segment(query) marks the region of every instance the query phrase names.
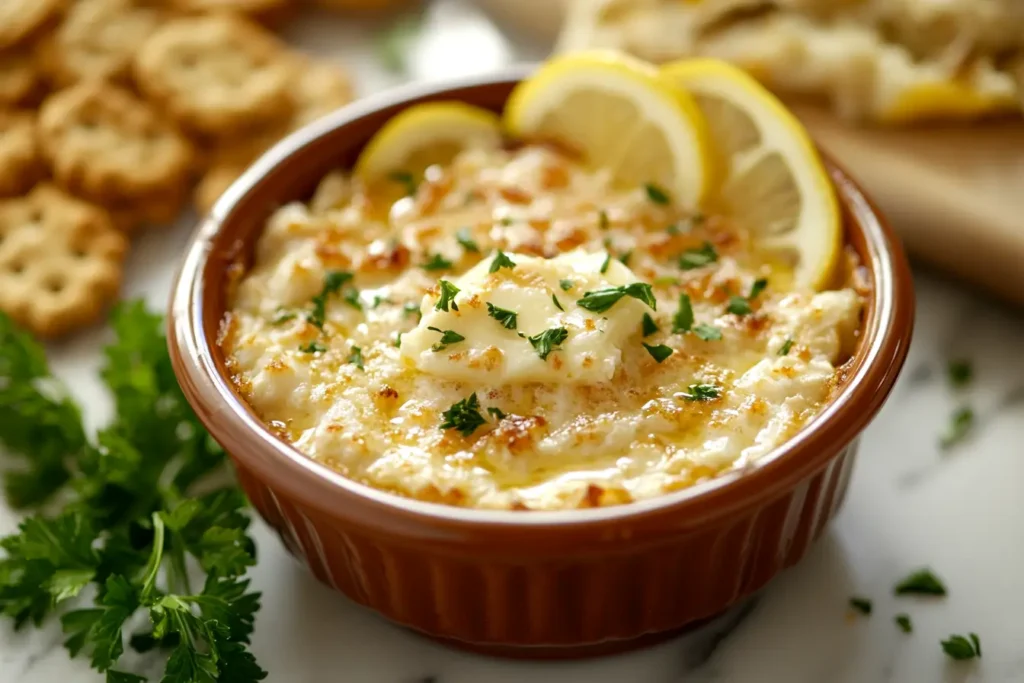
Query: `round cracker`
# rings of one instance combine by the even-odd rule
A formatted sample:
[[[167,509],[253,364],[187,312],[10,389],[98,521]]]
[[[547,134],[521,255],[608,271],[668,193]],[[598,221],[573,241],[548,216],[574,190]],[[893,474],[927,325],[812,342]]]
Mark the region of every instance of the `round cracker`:
[[[291,18],[299,10],[300,0],[167,0],[170,6],[180,12],[192,14],[204,14],[220,12],[228,12],[242,14],[254,19],[267,26],[274,27]]]
[[[295,67],[297,75],[292,84],[291,93],[295,106],[291,128],[296,129],[350,103],[354,97],[352,82],[347,70],[333,63],[295,56]]]
[[[34,99],[42,89],[42,81],[31,50],[27,49],[18,49],[8,52],[0,53],[0,105],[22,105]]]
[[[44,184],[36,187],[25,197],[0,200],[0,308],[17,323],[39,337],[59,336],[97,320],[106,306],[116,298],[121,282],[127,243],[123,235],[114,228],[107,213],[100,208],[70,196],[52,185]]]
[[[65,0],[3,0],[0,4],[0,49],[5,49],[27,41],[38,31],[57,18],[60,11],[64,8]]]
[[[8,196],[23,193],[35,184],[44,174],[44,165],[36,143],[36,122],[33,113],[21,111],[8,111],[0,110],[0,196]]]
[[[242,130],[258,128],[286,119],[291,114],[291,102],[288,95],[291,70],[282,45],[272,34],[242,17],[226,14],[179,18],[164,25],[147,40],[135,60],[135,74],[139,87],[148,97],[164,106],[182,125],[201,134],[215,137],[237,135]]]
[[[153,108],[124,89],[102,82],[84,82],[52,96],[45,101],[40,112],[39,128],[42,149],[58,183],[74,193],[100,203],[132,201],[137,198],[175,191],[189,180],[193,158],[191,145],[173,125],[159,116]]]

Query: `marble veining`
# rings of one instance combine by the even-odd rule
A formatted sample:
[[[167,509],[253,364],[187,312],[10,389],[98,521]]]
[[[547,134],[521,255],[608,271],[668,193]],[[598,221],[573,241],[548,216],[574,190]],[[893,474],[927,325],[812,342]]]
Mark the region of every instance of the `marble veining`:
[[[884,409],[864,435],[848,498],[836,522],[800,565],[783,574],[760,594],[694,633],[641,652],[582,662],[528,662],[495,660],[451,650],[389,624],[318,583],[284,551],[275,535],[259,522],[253,527],[261,556],[252,582],[264,595],[252,649],[273,682],[296,683],[650,683],[1024,683],[1024,591],[1019,589],[1024,567],[1024,367],[1021,361],[1024,317],[924,271],[916,274],[919,302],[916,333],[905,372]],[[466,0],[433,2],[406,76],[387,73],[373,57],[369,27],[311,16],[290,29],[294,41],[353,64],[363,93],[410,77],[431,78],[492,68],[511,59],[534,58],[541,54],[512,44]],[[99,682],[83,660],[69,661],[57,625],[15,634],[6,622],[0,625],[0,683]],[[184,218],[174,229],[144,234],[130,257],[125,296],[144,296],[155,306],[163,307],[174,267],[166,255],[180,253],[195,217]],[[110,406],[95,377],[107,332],[95,329],[52,349],[53,365],[85,405],[90,427],[104,423]],[[947,583],[950,593],[944,600],[894,598],[892,584],[920,565],[932,567]],[[981,635],[985,658],[976,662],[953,663],[940,652],[939,640],[969,630]],[[977,415],[973,431],[957,445],[941,450],[938,437],[954,409],[970,404]],[[969,387],[955,391],[946,381],[946,362],[961,357],[973,361],[975,379]],[[854,594],[874,600],[872,616],[851,616],[846,603]],[[156,676],[159,669],[147,658],[128,654],[131,670]],[[899,611],[911,614],[915,632],[903,635],[892,622]],[[18,518],[0,506],[0,534],[13,530]],[[480,60],[455,59],[460,45],[472,46]]]

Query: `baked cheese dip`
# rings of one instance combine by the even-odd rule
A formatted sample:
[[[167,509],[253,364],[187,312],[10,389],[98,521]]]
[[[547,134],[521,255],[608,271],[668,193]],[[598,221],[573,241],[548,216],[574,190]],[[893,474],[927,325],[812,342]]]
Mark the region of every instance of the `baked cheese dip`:
[[[862,299],[852,288],[814,293],[790,288],[783,259],[753,250],[747,235],[713,216],[685,215],[655,186],[613,189],[606,173],[590,171],[548,147],[529,145],[513,150],[467,150],[445,168],[431,167],[413,192],[388,209],[342,174],[329,176],[309,204],[290,204],[275,212],[258,244],[253,265],[237,284],[221,338],[238,388],[270,428],[308,456],[359,482],[418,499],[481,508],[556,509],[619,504],[663,494],[755,461],[794,435],[827,401],[856,342]]]

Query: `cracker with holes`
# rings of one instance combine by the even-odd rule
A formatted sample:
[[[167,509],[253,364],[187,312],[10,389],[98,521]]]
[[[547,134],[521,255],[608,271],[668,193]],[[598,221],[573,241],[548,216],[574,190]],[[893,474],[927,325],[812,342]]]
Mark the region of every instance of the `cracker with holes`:
[[[100,208],[74,198],[49,184],[41,184],[24,197],[0,200],[0,309],[34,334],[41,337],[55,337],[96,321],[108,304],[116,298],[122,279],[123,263],[127,247],[126,238],[113,227],[106,212]]]
[[[226,14],[214,15],[181,18],[167,23],[147,40],[135,60],[135,74],[139,87],[150,98],[164,107],[184,126],[198,133],[214,137],[237,136],[242,131],[255,129],[288,119],[292,110],[288,91],[292,72],[282,46],[275,37],[257,25],[240,17]]]
[[[167,0],[169,5],[180,12],[194,14],[204,14],[218,12],[228,12],[242,14],[257,20],[266,25],[274,26],[291,17],[298,10],[299,0]]]
[[[65,0],[1,0],[0,5],[0,49],[5,49],[25,42],[56,19],[66,4]]]
[[[173,125],[164,119],[149,105],[122,88],[101,82],[84,82],[52,96],[44,102],[40,112],[39,126],[41,147],[58,183],[69,190],[99,203],[132,201],[163,193],[172,193],[188,182],[193,160],[192,146]]]
[[[41,93],[43,86],[39,70],[36,65],[31,51],[26,48],[0,53],[0,106],[23,105],[33,100]]]
[[[30,188],[44,173],[44,166],[36,144],[36,124],[34,115],[28,112],[0,110],[0,196],[8,196],[22,193]]]
[[[145,41],[159,26],[162,15],[160,11],[137,0],[78,0],[68,11],[61,25],[49,36],[42,39],[37,50],[40,65],[52,82],[62,87],[84,80],[127,80],[133,58]]]

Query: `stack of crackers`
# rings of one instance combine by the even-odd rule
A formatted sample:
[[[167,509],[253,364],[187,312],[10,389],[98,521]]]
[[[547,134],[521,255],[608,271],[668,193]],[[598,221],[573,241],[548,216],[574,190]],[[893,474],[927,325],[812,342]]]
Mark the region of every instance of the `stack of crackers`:
[[[4,0],[0,2],[0,309],[39,337],[55,337],[96,321],[119,291],[129,235],[143,225],[170,223],[191,197],[201,214],[267,148],[289,132],[353,99],[349,75],[337,66],[316,61],[288,49],[270,30],[297,8],[295,0]]]

